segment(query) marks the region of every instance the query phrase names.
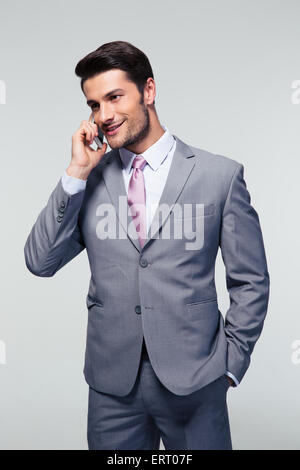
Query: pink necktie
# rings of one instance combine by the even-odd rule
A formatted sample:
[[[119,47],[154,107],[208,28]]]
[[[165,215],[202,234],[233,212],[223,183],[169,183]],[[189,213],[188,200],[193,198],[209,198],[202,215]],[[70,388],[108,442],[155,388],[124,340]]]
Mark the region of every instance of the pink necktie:
[[[130,207],[131,214],[134,221],[139,240],[141,247],[144,245],[147,233],[146,232],[146,199],[143,169],[147,162],[142,155],[137,155],[134,159],[132,164],[133,172],[129,183],[128,192],[128,203]]]

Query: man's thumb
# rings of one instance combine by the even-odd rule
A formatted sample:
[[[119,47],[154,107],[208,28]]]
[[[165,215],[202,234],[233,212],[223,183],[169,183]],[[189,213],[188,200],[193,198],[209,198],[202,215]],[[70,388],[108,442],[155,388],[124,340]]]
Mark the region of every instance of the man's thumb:
[[[96,152],[97,157],[100,159],[103,157],[106,152],[107,148],[107,144],[108,143],[104,142],[103,141],[102,148],[99,148],[96,150],[93,151]]]

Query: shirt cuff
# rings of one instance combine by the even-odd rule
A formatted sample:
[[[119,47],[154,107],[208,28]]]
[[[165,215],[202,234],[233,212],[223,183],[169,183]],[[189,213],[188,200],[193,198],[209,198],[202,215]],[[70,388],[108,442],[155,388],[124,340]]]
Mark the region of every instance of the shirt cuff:
[[[228,371],[226,371],[226,375],[227,375],[231,378],[232,378],[235,384],[235,386],[238,386],[239,384],[240,383],[232,373]]]
[[[63,188],[65,191],[71,195],[75,194],[86,189],[86,180],[84,180],[68,175],[66,171],[65,171],[61,179]]]

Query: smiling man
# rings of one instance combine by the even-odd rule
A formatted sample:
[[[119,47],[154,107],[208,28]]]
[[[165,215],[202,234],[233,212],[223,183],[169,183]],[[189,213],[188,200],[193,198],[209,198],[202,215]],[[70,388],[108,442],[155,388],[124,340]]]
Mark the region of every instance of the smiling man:
[[[88,99],[87,102],[95,116],[107,138],[109,144],[112,149],[124,147],[137,153],[141,153],[149,147],[163,135],[164,131],[160,125],[156,115],[155,122],[151,123],[153,128],[150,133],[150,116],[146,105],[135,84],[129,81],[124,71],[115,69],[100,74],[86,81],[83,86],[84,92],[87,97],[93,96],[93,99]],[[150,78],[148,81],[148,93],[155,93],[155,85],[154,80]],[[107,93],[102,97],[102,90],[111,89],[114,85],[122,82],[123,88],[116,88]],[[152,133],[154,129],[156,133]]]
[[[244,166],[235,160],[188,145],[160,124],[155,106],[156,89],[152,68],[145,54],[127,41],[115,41],[103,45],[83,58],[74,70],[81,79],[81,88],[92,113],[90,120],[83,120],[72,138],[72,155],[70,163],[33,226],[25,245],[25,259],[28,269],[37,276],[51,277],[86,248],[92,274],[86,299],[88,314],[84,376],[89,387],[88,430],[87,434],[89,449],[158,449],[161,437],[166,449],[232,449],[231,437],[226,399],[229,387],[239,385],[249,366],[251,354],[262,330],[269,300],[269,275],[258,215],[252,205],[243,175]],[[219,248],[226,268],[226,279],[230,305],[224,319],[219,309],[214,274],[216,258]],[[118,223],[121,231],[117,236],[108,236],[98,221],[104,210],[112,209],[110,223]],[[186,244],[186,235],[178,236],[178,228],[196,222],[196,233],[189,229],[189,235],[199,236],[202,242],[191,247]],[[96,151],[90,146],[98,133],[98,124],[112,149],[107,153],[107,142]],[[125,219],[120,208],[120,199],[126,201]],[[168,226],[168,236],[161,236]]]

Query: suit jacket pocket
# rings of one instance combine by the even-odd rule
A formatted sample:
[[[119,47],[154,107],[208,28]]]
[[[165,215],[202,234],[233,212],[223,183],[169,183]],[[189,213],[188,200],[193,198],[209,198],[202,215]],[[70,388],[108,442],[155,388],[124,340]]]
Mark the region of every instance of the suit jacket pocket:
[[[210,298],[188,304],[186,305],[190,320],[205,321],[207,322],[207,326],[210,327],[215,328],[219,318],[219,315],[217,299],[218,298],[214,297]]]
[[[95,305],[99,307],[103,307],[103,306],[102,302],[101,302],[93,297],[92,297],[88,294],[86,298],[86,304],[88,309]]]
[[[200,217],[214,215],[215,211],[215,205],[214,203],[208,204],[203,204],[203,212],[202,214],[200,209],[196,210],[196,206],[193,202],[192,212],[191,210],[192,214],[190,217],[188,210],[184,207],[184,203],[177,211],[176,206],[172,209],[172,213],[174,214],[174,220],[194,219],[198,217]]]

